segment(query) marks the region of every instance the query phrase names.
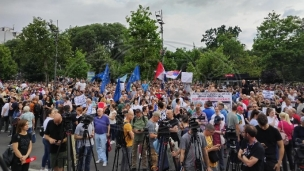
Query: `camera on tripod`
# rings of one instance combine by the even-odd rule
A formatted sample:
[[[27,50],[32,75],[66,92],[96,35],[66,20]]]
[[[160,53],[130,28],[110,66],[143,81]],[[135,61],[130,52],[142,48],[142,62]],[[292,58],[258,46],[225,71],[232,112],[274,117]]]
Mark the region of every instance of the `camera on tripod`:
[[[92,117],[88,115],[84,115],[81,120],[80,122],[84,124],[83,127],[84,125],[84,127],[89,125],[93,120],[93,118]]]
[[[229,148],[237,150],[236,149],[236,143],[238,140],[238,138],[236,134],[236,130],[233,128],[227,128],[225,132],[225,138],[227,139],[229,146]]]
[[[189,121],[189,126],[193,133],[195,133],[199,131],[197,130],[201,127],[200,126],[196,120],[198,118],[191,118]]]
[[[169,128],[170,128],[172,127],[170,123],[168,122],[170,121],[164,120],[160,121],[159,124],[158,134],[161,138],[161,136],[168,137],[170,136],[170,132]]]

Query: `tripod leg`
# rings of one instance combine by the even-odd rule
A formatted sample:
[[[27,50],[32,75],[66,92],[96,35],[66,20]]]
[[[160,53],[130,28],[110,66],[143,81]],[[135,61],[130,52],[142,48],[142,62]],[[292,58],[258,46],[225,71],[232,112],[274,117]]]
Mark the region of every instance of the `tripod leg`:
[[[139,156],[139,162],[138,167],[138,171],[140,171],[141,164],[143,152],[143,150],[145,138],[144,138],[143,142],[141,144],[141,148]]]
[[[117,159],[117,148],[119,147],[116,147],[115,150],[114,161],[113,162],[112,171],[114,171],[115,164]]]

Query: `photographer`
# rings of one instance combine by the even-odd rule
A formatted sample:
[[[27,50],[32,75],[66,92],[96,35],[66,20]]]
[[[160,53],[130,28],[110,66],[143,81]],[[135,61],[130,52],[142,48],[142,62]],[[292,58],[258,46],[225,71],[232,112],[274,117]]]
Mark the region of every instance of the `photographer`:
[[[66,142],[67,140],[66,135],[63,131],[63,128],[62,117],[59,113],[55,113],[57,114],[54,114],[54,119],[49,121],[46,128],[44,135],[44,138],[49,141],[50,145],[50,155],[51,168],[55,171],[62,171],[64,166],[64,159],[66,156]],[[59,149],[59,153],[57,157],[57,152]]]
[[[90,164],[92,157],[92,153],[94,142],[94,138],[93,140],[94,134],[94,127],[92,123],[93,120],[94,119],[89,116],[85,116],[83,119],[77,126],[74,135],[76,141],[77,139],[77,147],[75,147],[79,149],[79,159],[78,170],[82,171],[82,170],[86,171],[90,171]],[[84,132],[85,130],[86,127],[88,132],[88,135]]]
[[[149,120],[145,117],[143,115],[140,109],[136,109],[135,112],[135,116],[133,120],[132,121],[132,129],[134,133],[134,137],[132,149],[132,167],[131,165],[132,170],[136,170],[137,158],[138,158],[137,155],[138,146],[140,145],[141,146],[143,145],[144,135],[145,137],[144,128],[145,128],[148,121]],[[142,158],[143,160],[141,164],[142,164],[142,168],[145,169],[147,168],[147,157],[145,152],[142,152]],[[146,149],[146,147],[143,148]]]
[[[257,134],[257,130],[254,126],[250,125],[246,125],[244,131],[244,140],[246,141],[242,141],[241,148],[240,148],[238,153],[238,157],[241,161],[243,163],[242,167],[242,171],[256,171],[260,170],[261,171],[264,169],[264,160],[265,152],[263,147],[260,142],[257,141],[255,137]]]
[[[158,158],[157,155],[156,150],[153,145],[153,143],[157,138],[157,134],[156,127],[157,123],[161,116],[160,112],[153,112],[152,116],[147,123],[146,129],[147,128],[148,128],[149,134],[150,149],[151,159],[150,158],[152,164],[151,169],[152,171],[156,171],[157,169]]]
[[[201,166],[202,168],[196,168],[196,164],[197,165],[203,164],[202,163],[203,160],[207,169],[207,171],[212,171],[212,170],[209,165],[209,159],[208,154],[206,149],[207,143],[204,135],[197,130],[198,126],[196,121],[192,118],[189,123],[190,124],[190,128],[189,132],[183,135],[181,139],[180,150],[180,161],[182,168],[183,166],[184,171],[203,170],[203,167]],[[196,134],[198,139],[195,140],[198,141],[199,145],[198,147],[196,143],[191,140],[192,136],[196,136]],[[197,158],[200,157],[195,154],[197,154],[202,154],[201,158]]]

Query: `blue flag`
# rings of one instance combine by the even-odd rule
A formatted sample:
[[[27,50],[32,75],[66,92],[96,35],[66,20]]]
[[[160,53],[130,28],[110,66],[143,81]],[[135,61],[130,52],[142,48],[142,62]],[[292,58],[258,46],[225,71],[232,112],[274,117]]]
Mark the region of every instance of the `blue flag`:
[[[114,95],[113,100],[116,102],[118,102],[121,96],[121,91],[120,82],[120,78],[119,80],[118,78],[117,83]]]
[[[140,70],[139,66],[136,66],[131,76],[128,81],[126,88],[126,91],[129,92],[130,90],[131,84],[136,81],[140,80]]]
[[[125,83],[127,79],[127,75],[129,74],[126,74],[122,77],[120,79],[119,77],[120,81]],[[118,80],[118,79],[117,78],[117,80]]]
[[[98,78],[102,79],[104,74],[104,72],[102,72],[96,75],[96,80]]]
[[[102,94],[105,90],[107,83],[108,85],[110,81],[109,74],[109,68],[107,63],[102,79],[102,83],[100,87],[100,93]]]

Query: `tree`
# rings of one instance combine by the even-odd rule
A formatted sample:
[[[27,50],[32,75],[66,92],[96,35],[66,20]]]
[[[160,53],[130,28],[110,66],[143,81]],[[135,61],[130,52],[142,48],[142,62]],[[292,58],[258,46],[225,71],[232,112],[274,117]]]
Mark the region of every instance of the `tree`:
[[[112,79],[113,78],[118,78],[118,77],[120,74],[120,63],[119,63],[111,57],[111,53],[106,47],[102,45],[98,45],[94,53],[90,54],[87,58],[87,62],[92,66],[92,70],[98,73],[103,72],[103,71],[108,63],[109,65]]]
[[[193,65],[193,63],[189,62],[187,67],[187,71],[192,72],[193,72],[194,78],[195,81],[202,80],[204,81],[209,80],[218,79],[216,78],[221,77],[225,74],[230,73],[236,73],[238,72],[233,69],[234,68],[232,63],[228,60],[229,58],[223,54],[223,48],[219,48],[213,51],[211,50],[200,54],[200,56],[195,62],[196,65]]]
[[[57,60],[60,65],[64,68],[66,63],[66,59],[72,55],[69,39],[68,35],[64,33],[60,34],[58,29],[55,25],[50,22],[46,22],[46,21],[39,17],[34,17],[33,22],[24,28],[23,27],[22,33],[17,37],[20,39],[20,43],[17,49],[19,57],[22,57],[22,61],[21,66],[22,72],[25,73],[25,77],[31,81],[40,81],[44,79],[47,81],[53,76],[54,72],[55,57],[56,53],[55,46],[56,38],[58,41],[58,55]]]
[[[276,14],[273,10],[273,12],[268,14],[268,15],[262,23],[257,29],[257,35],[255,39],[254,38],[253,50],[261,56],[265,71],[274,69],[280,77],[284,80],[303,80],[302,76],[302,72],[298,71],[303,71],[304,67],[298,64],[304,62],[303,55],[304,57],[303,45],[304,47],[304,33],[302,20],[297,16],[288,16],[282,19],[280,14]]]
[[[203,42],[206,44],[207,48],[216,48],[220,47],[225,40],[230,39],[237,39],[239,35],[242,31],[239,26],[232,27],[228,27],[228,29],[227,30],[225,25],[223,25],[217,28],[212,28],[206,31],[205,30],[205,34],[203,34],[203,39],[202,37],[201,42]],[[222,37],[224,36],[225,38]]]
[[[66,66],[62,72],[62,75],[75,78],[86,78],[88,70],[89,72],[91,67],[87,62],[85,56],[80,50],[76,50],[75,55],[74,57],[71,57],[67,59],[67,63]]]
[[[157,31],[156,21],[149,17],[153,14],[149,11],[149,7],[144,7],[140,5],[137,11],[131,11],[131,16],[127,16],[126,19],[129,25],[128,29],[125,33],[126,43],[125,55],[124,60],[124,66],[122,66],[122,73],[131,73],[136,65],[139,65],[141,70],[141,75],[143,79],[148,79],[152,78],[153,72],[157,65],[157,62],[161,60],[160,52],[161,48],[161,40]]]
[[[0,79],[8,80],[13,78],[17,72],[17,65],[13,59],[12,60],[10,49],[5,46],[0,44],[0,75]]]

